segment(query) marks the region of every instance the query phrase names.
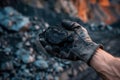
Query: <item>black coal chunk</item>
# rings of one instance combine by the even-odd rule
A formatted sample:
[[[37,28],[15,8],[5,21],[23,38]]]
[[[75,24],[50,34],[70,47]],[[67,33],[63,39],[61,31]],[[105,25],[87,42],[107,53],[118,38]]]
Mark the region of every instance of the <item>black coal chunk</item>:
[[[53,27],[55,28],[48,28],[50,29],[46,30],[45,35],[46,40],[50,43],[53,44],[59,44],[65,41],[65,39],[67,39],[68,34],[66,30],[62,30],[64,29],[57,27]]]

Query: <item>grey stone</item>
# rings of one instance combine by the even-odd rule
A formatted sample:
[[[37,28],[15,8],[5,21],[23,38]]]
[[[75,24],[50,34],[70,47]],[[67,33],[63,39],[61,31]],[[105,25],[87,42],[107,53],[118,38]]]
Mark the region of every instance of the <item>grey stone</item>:
[[[46,80],[54,80],[54,77],[50,74],[46,76]]]
[[[23,73],[25,77],[32,77],[34,76],[30,73],[29,69],[24,69]],[[29,79],[28,78],[28,80],[29,80]]]
[[[42,76],[38,74],[35,76],[35,80],[42,80]]]
[[[42,60],[36,60],[34,63],[35,66],[40,69],[47,69],[48,67],[48,63],[46,61]]]
[[[58,72],[62,72],[64,69],[60,66],[59,66],[55,68],[55,71]]]
[[[22,29],[27,27],[28,25],[29,24],[30,24],[29,18],[26,17],[22,15],[14,9],[11,7],[5,7],[3,10],[4,14],[5,13],[4,15],[1,11],[0,14],[1,15],[5,17],[0,17],[0,24],[5,28],[9,30],[16,31],[20,31]]]
[[[38,30],[40,29],[40,26],[39,25],[35,25],[35,29]]]
[[[15,54],[15,55],[19,57],[24,54],[30,54],[30,52],[22,48],[20,49],[18,49]]]
[[[37,58],[39,60],[43,60],[44,58],[42,56],[38,55]]]
[[[28,24],[30,23],[29,20],[30,19],[26,17],[22,17],[24,18],[20,21],[17,21],[16,24],[13,25],[11,29],[15,31],[18,31],[24,27]]]
[[[49,24],[45,22],[45,24],[44,24],[47,29],[50,25]]]
[[[4,52],[9,55],[10,51],[11,53],[11,49],[12,48],[8,47],[4,49]]]
[[[19,42],[16,46],[18,49],[19,47],[19,49],[23,47],[23,42]]]
[[[48,68],[47,72],[51,73],[55,72],[54,71],[52,67],[50,68]]]
[[[57,63],[55,63],[54,66],[53,66],[56,72],[62,72],[63,70],[63,68]]]
[[[23,70],[26,69],[26,65],[21,65],[21,69]]]
[[[16,15],[20,15],[16,10],[9,6],[4,8],[4,12],[10,16],[16,14]]]
[[[30,63],[34,62],[35,58],[29,54],[26,54],[21,56],[21,60],[25,63]]]
[[[20,67],[21,66],[20,62],[14,60],[13,63],[15,67]]]
[[[54,80],[60,80],[58,76],[56,76],[55,75]]]
[[[9,62],[1,63],[0,70],[10,70],[14,69],[13,63],[11,61],[7,61]]]
[[[15,54],[17,57],[25,63],[29,63],[34,62],[35,58],[34,56],[30,55],[30,52],[24,49],[19,49]]]
[[[26,47],[27,46],[30,46],[31,45],[29,41],[25,42]]]
[[[72,63],[69,61],[65,61],[64,64],[69,65]]]

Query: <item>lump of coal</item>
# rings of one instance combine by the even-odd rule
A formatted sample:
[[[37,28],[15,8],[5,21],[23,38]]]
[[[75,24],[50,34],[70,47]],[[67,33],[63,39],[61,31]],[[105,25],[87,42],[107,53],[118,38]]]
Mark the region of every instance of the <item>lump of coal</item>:
[[[61,28],[55,27],[57,28],[48,28],[50,29],[46,30],[45,35],[46,40],[52,44],[59,44],[64,41],[67,37],[68,35],[67,31],[66,31]]]
[[[74,32],[72,32],[68,31],[61,27],[55,26],[57,27],[49,27],[43,34],[42,36],[41,34],[39,35],[40,39],[39,39],[42,45],[49,54],[53,56],[59,57],[64,59],[77,60],[78,58],[79,57],[73,56],[71,56],[73,55],[69,53],[70,50],[73,46],[72,42],[73,44],[74,41],[73,36]]]

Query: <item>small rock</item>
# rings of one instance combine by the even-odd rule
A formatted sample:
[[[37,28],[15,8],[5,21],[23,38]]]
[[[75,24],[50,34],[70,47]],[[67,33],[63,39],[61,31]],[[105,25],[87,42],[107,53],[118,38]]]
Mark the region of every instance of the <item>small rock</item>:
[[[22,55],[21,60],[25,63],[30,63],[34,62],[35,58],[32,56],[28,54],[24,54],[26,55]]]
[[[30,53],[33,53],[34,51],[34,50],[31,46],[29,49]]]
[[[29,41],[28,40],[25,44],[26,46],[30,46],[31,45]]]
[[[9,55],[10,51],[11,53],[11,49],[12,48],[8,47],[4,49],[4,52]]]
[[[25,77],[31,77],[34,76],[30,73],[29,69],[24,69],[24,71],[23,72]]]
[[[18,49],[19,47],[19,49],[23,47],[23,42],[19,42],[16,46]]]
[[[45,35],[46,40],[52,44],[59,44],[63,42],[68,36],[68,35],[67,31],[64,30],[59,28],[53,27],[55,28],[50,28],[46,30]]]
[[[69,61],[65,61],[64,64],[69,65],[72,63]]]
[[[46,80],[54,80],[54,77],[53,76],[49,74],[49,75],[46,76]]]
[[[45,22],[45,27],[48,28],[49,26],[49,24]]]
[[[57,63],[55,63],[54,66],[53,66],[56,72],[62,72],[63,70],[63,68]]]
[[[90,29],[93,31],[97,30],[96,29],[95,23],[94,25],[93,22],[90,26]]]
[[[10,70],[14,69],[13,64],[10,60],[9,62],[1,63],[0,70]]]
[[[43,70],[43,69],[47,69],[48,67],[48,63],[46,61],[42,60],[38,60],[34,62],[34,65],[40,69]]]
[[[39,60],[43,60],[44,58],[43,57],[39,55],[40,56],[37,56],[38,61]]]
[[[4,12],[10,16],[16,14],[18,15],[19,13],[11,7],[7,6],[9,7],[5,7],[4,9]]]
[[[28,66],[24,65],[21,65],[21,70],[27,69],[25,68]]]
[[[29,18],[26,17],[22,15],[14,9],[11,7],[6,7],[4,8],[2,13],[0,13],[0,15],[5,15],[3,16],[5,17],[0,17],[1,21],[0,22],[1,25],[8,30],[13,31],[19,31],[23,29],[27,29],[30,23]],[[6,14],[4,14],[4,13],[5,13]]]
[[[21,65],[19,62],[15,61],[13,61],[14,66],[16,67],[20,67]]]
[[[62,72],[64,69],[60,66],[59,66],[55,68],[55,71],[58,72]]]
[[[40,72],[39,74],[38,72],[35,76],[35,80],[43,80],[43,77],[45,76],[41,76]]]
[[[18,50],[17,50],[15,54],[15,55],[19,57],[24,54],[30,54],[30,52],[22,48]]]
[[[50,68],[48,68],[47,72],[49,73],[53,73],[54,71],[52,67]]]
[[[35,58],[35,57],[30,55],[30,52],[24,49],[19,49],[15,54],[17,57],[25,63],[29,63],[34,62]]]
[[[60,80],[59,77],[55,76],[54,79],[55,80]]]
[[[38,30],[40,29],[40,26],[36,25],[35,24],[35,29]]]
[[[22,40],[23,42],[27,40],[27,38],[26,37],[22,37]]]

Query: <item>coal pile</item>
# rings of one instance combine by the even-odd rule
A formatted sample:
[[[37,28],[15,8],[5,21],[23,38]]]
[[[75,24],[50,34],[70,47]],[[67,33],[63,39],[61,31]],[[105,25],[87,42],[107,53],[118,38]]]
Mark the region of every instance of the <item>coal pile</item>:
[[[19,4],[17,5],[23,5],[21,6],[16,8],[15,4],[12,6],[15,8],[10,7],[8,8],[13,10],[18,15],[20,15],[20,18],[17,17],[19,16],[15,16],[16,14],[13,16],[9,16],[4,14],[3,20],[2,20],[0,15],[0,50],[0,80],[81,80],[100,80],[100,78],[96,73],[94,70],[89,67],[84,63],[80,61],[76,62],[72,62],[67,60],[62,60],[55,57],[49,57],[44,50],[44,48],[40,45],[38,37],[40,33],[44,33],[44,31],[53,25],[57,25],[56,24],[61,22],[61,20],[66,19],[72,20],[81,23],[81,20],[74,18],[72,18],[63,13],[59,14],[54,12],[54,11],[42,9],[37,9],[29,7],[25,5]],[[120,42],[119,44],[120,36],[120,26],[115,24],[119,24],[119,21],[113,25],[108,25],[104,24],[104,23],[100,25],[92,24],[91,25],[85,24],[81,24],[86,27],[90,35],[94,41],[98,43],[102,43],[104,45],[104,49],[109,52],[115,56],[120,56],[120,47],[119,49]],[[16,25],[18,20],[20,19],[21,25],[23,22],[23,25],[17,26],[13,23],[11,26],[5,24],[4,21],[9,20],[7,21],[12,21],[12,19],[16,19],[15,20]],[[5,8],[1,8],[0,10],[1,16],[3,13]],[[34,14],[34,9],[37,10],[39,15]],[[24,12],[23,9],[26,6],[28,11]],[[57,40],[56,39],[56,43],[59,43],[61,39]],[[26,18],[27,22],[24,21],[24,18]],[[5,17],[7,16],[8,18]],[[15,25],[16,27],[13,26]]]
[[[38,34],[44,32],[49,26],[50,25],[46,22],[39,22],[39,24],[35,24],[31,22],[30,23],[30,19],[21,15],[21,16],[17,16],[14,18],[14,16],[8,16],[7,14],[3,16],[4,19],[0,22],[1,26],[0,27],[1,31],[0,38],[0,57],[1,55],[0,62],[0,80],[23,80],[21,79],[28,80],[33,80],[31,79],[38,80],[58,80],[59,78],[60,73],[64,71],[66,69],[70,67],[70,62],[66,61],[65,63],[64,61],[59,59],[46,57],[44,53],[39,49],[42,47],[37,46],[37,40]],[[15,19],[16,23],[18,23],[19,22],[18,17],[20,17],[21,23],[23,23],[24,24],[24,25],[19,24],[15,25],[14,24],[10,26],[5,23],[3,23],[7,20],[6,17],[10,18],[9,19],[9,21],[13,21],[11,19]],[[5,7],[1,12],[8,8],[15,11],[15,13],[20,14],[20,13],[15,10],[11,7]],[[26,20],[24,22],[24,18],[27,18],[27,20],[30,24],[28,28],[26,28],[26,27],[24,23],[26,23],[27,25],[28,22],[25,22]],[[23,21],[21,20],[22,18],[23,20]],[[11,10],[10,12],[12,12]],[[13,13],[14,15],[14,12]],[[39,42],[38,43],[39,45]]]

